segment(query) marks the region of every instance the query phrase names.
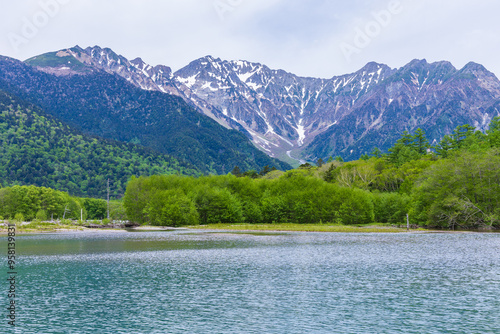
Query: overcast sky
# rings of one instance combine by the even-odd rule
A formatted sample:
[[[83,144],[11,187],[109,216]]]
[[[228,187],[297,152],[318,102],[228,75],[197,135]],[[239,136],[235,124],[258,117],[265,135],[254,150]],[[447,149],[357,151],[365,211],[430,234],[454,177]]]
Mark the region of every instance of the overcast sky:
[[[496,0],[314,0],[35,0],[10,1],[2,0],[0,15],[0,54],[23,60],[36,55],[77,45],[84,47],[97,45],[110,48],[130,59],[137,57],[152,65],[163,64],[177,70],[197,58],[208,55],[228,60],[242,59],[265,64],[274,69],[283,69],[298,75],[327,78],[356,71],[370,61],[384,63],[394,68],[400,67],[416,58],[432,61],[449,60],[459,69],[470,61],[481,63],[500,78],[500,1]]]

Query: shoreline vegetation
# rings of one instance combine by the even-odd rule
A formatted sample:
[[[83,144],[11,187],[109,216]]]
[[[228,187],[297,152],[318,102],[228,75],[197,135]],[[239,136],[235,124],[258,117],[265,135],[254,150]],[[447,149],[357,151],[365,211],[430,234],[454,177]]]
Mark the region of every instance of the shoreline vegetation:
[[[495,117],[485,134],[468,125],[460,126],[435,146],[431,146],[420,128],[413,135],[405,131],[387,154],[383,154],[377,148],[355,161],[344,162],[341,157],[330,157],[326,163],[320,159],[313,165],[306,163],[295,169],[284,172],[266,165],[262,171],[241,171],[236,165],[228,175],[214,175],[195,177],[176,175],[160,175],[133,177],[127,183],[124,198],[108,201],[101,199],[76,197],[64,192],[44,187],[16,185],[0,189],[0,221],[19,222],[31,222],[19,224],[20,231],[47,231],[59,229],[102,228],[119,228],[139,226],[155,226],[177,228],[241,230],[344,231],[391,231],[400,226],[404,232],[408,221],[413,229],[464,231],[500,231],[500,117]],[[56,227],[52,221],[60,221]]]
[[[195,225],[179,227],[144,225],[130,224],[123,222],[112,222],[108,224],[104,224],[98,221],[92,221],[86,222],[65,220],[67,221],[51,221],[12,222],[6,221],[0,222],[0,235],[7,233],[7,228],[9,224],[16,224],[16,233],[47,233],[77,231],[155,231],[167,230],[169,231],[176,230],[209,230],[232,231],[248,231],[303,232],[329,232],[352,233],[356,232],[365,233],[399,233],[408,231],[406,227],[383,224],[364,224],[354,225],[332,224],[295,224],[291,223],[275,224],[227,224],[221,223],[205,225]],[[410,232],[421,231],[431,231],[413,225],[409,230]]]
[[[157,175],[130,179],[122,203],[129,219],[140,224],[172,226],[185,226],[223,224],[278,225],[283,224],[368,226],[379,223],[394,226],[406,225],[407,220],[417,227],[439,230],[479,230],[492,231],[500,229],[500,117],[495,117],[484,134],[468,124],[458,127],[449,135],[445,135],[439,144],[431,146],[423,130],[417,129],[413,135],[405,131],[397,142],[384,154],[377,148],[355,161],[344,162],[341,156],[331,157],[325,162],[319,158],[315,165],[306,162],[298,168],[285,172],[273,169],[268,166],[261,171],[241,171],[236,165],[228,175],[192,177]]]
[[[178,227],[159,226],[147,225],[132,225],[127,227],[120,223],[103,225],[94,223],[81,224],[81,222],[39,222],[36,221],[32,222],[26,222],[16,223],[16,232],[20,234],[25,234],[79,232],[113,232],[142,231],[171,231],[180,230],[234,232],[317,232],[340,233],[413,233],[417,232],[424,233],[453,233],[461,232],[490,233],[496,231],[486,230],[455,230],[457,231],[428,229],[416,226],[411,226],[409,230],[404,225],[370,224],[344,225],[342,224],[296,224],[292,223],[272,224],[226,224],[222,223],[206,225],[197,225]],[[5,221],[0,224],[0,236],[6,235],[9,222]]]
[[[375,224],[363,226],[334,224],[213,224],[211,225],[201,225],[188,227],[189,229],[200,230],[242,231],[256,231],[279,232],[321,232],[344,233],[396,233],[407,232],[406,228],[402,228],[394,226],[389,226],[380,224],[376,225]],[[410,229],[410,232],[421,231],[426,231],[420,228],[418,229]]]
[[[127,221],[117,220],[111,221],[106,219],[100,220],[91,220],[85,221],[64,219],[66,220],[41,221],[36,219],[32,221],[0,220],[0,234],[6,233],[8,226],[16,225],[16,232],[21,233],[37,233],[48,232],[71,231],[82,231],[117,230],[124,230],[134,228],[147,229],[150,227],[141,227],[137,224],[134,224]]]

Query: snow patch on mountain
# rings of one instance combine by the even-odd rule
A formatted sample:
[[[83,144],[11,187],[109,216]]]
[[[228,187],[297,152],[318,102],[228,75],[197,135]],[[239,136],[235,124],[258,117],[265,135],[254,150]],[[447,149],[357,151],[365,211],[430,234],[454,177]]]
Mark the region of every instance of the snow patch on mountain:
[[[245,131],[255,144],[270,155],[284,154],[288,149],[294,148],[293,154],[304,152],[314,158],[323,157],[328,150],[356,152],[350,145],[360,146],[364,137],[387,126],[400,126],[398,117],[409,117],[406,126],[430,122],[446,105],[446,101],[454,99],[472,120],[470,124],[476,124],[482,130],[491,118],[485,110],[500,98],[500,83],[496,77],[478,64],[470,63],[459,71],[446,62],[428,64],[425,60],[416,60],[399,69],[392,69],[383,64],[369,63],[357,72],[325,79],[300,77],[282,70],[273,70],[263,65],[242,60],[228,61],[208,56],[195,60],[174,73],[166,66],[151,66],[139,58],[130,61],[107,48],[93,47],[88,49],[75,48],[59,51],[72,55],[84,64],[121,76],[131,83],[145,90],[154,90],[179,96],[194,108],[225,126]],[[75,72],[65,66],[45,70],[58,75]],[[310,148],[325,146],[330,141],[336,143],[322,151]]]

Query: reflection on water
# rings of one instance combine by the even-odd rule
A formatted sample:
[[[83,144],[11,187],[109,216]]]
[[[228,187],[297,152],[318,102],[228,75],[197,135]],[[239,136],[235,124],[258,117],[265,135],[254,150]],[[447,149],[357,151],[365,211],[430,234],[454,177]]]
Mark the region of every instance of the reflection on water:
[[[18,240],[19,266],[19,331],[23,333],[496,333],[500,332],[500,234],[364,234],[310,233],[218,233],[183,231],[167,232],[140,233],[77,233],[22,236]],[[7,249],[3,237],[0,247]]]

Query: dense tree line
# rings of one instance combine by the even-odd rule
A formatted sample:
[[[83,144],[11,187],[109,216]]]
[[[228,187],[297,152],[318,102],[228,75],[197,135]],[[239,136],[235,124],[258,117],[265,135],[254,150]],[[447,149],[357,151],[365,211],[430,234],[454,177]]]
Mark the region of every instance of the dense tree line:
[[[338,157],[327,162],[318,161],[317,166],[306,164],[295,170],[285,172],[267,169],[260,173],[241,173],[240,169],[235,167],[232,175],[195,178],[178,176],[155,176],[134,178],[129,182],[124,199],[124,206],[129,218],[140,223],[175,226],[197,224],[226,223],[339,223],[349,224],[378,223],[404,224],[408,213],[412,223],[432,228],[455,229],[500,228],[500,117],[492,119],[489,131],[484,134],[467,125],[460,126],[450,135],[444,137],[440,143],[431,146],[420,128],[413,134],[405,132],[388,152],[384,155],[378,149],[356,161],[344,162]]]
[[[133,175],[169,174],[178,173],[194,175],[199,173],[191,167],[167,155],[159,154],[139,146],[121,143],[83,135],[49,116],[30,104],[0,90],[0,187],[14,184],[43,186],[65,191],[78,196],[106,197],[107,179],[111,181],[111,198],[118,198],[124,195],[127,180]]]
[[[351,189],[327,183],[320,179],[305,174],[300,171],[289,171],[277,179],[253,179],[249,177],[238,177],[231,175],[194,178],[179,176],[157,176],[133,178],[129,183],[124,198],[124,204],[128,218],[136,222],[157,225],[179,226],[184,225],[222,223],[303,223],[336,222],[348,224],[373,222],[375,218],[373,203],[373,195],[368,191],[360,189]]]
[[[14,186],[0,189],[0,219],[15,219],[22,216],[21,219],[30,221],[36,219],[41,221],[52,219],[56,220],[67,219],[71,219],[80,220],[83,215],[83,219],[102,219],[107,217],[107,204],[105,200],[92,198],[82,198],[71,196],[66,192],[56,190],[44,187],[28,186]],[[123,215],[120,214],[120,209],[115,201],[112,210],[110,208],[110,218],[123,219]]]
[[[448,158],[439,161],[429,168],[425,170],[413,190],[412,196],[413,200],[412,214],[418,222],[431,226],[455,229],[456,228],[469,228],[500,227],[500,149],[493,149],[488,151],[471,152],[464,151],[459,154],[453,154]]]
[[[419,129],[413,135],[405,132],[387,154],[365,155],[360,160],[344,163],[330,163],[323,176],[326,181],[344,186],[369,190],[374,194],[380,194],[392,199],[392,204],[383,206],[393,212],[409,212],[412,222],[420,225],[434,228],[455,229],[500,228],[500,117],[496,117],[492,121],[486,134],[476,130],[468,124],[458,127],[434,146],[430,145],[425,137],[425,133]],[[394,207],[395,201],[401,204]],[[396,219],[402,221],[402,216]]]

